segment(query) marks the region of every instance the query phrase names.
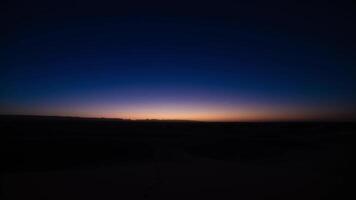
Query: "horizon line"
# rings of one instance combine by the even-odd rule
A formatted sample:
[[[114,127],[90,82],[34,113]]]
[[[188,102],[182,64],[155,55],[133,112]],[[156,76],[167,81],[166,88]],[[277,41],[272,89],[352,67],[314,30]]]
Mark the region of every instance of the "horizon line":
[[[165,122],[163,121],[182,122],[190,122],[211,123],[277,123],[286,122],[284,123],[293,122],[321,122],[328,123],[326,122],[337,123],[341,123],[345,122],[352,123],[356,123],[355,119],[344,120],[346,119],[340,120],[321,119],[307,120],[298,119],[294,120],[205,120],[183,119],[159,119],[155,118],[137,119],[128,118],[110,117],[99,117],[101,116],[95,117],[82,116],[70,115],[51,115],[29,114],[0,114],[0,117],[38,117],[59,118],[68,118],[89,119],[105,120],[130,121],[149,121],[154,122],[154,121],[158,122],[160,121]]]

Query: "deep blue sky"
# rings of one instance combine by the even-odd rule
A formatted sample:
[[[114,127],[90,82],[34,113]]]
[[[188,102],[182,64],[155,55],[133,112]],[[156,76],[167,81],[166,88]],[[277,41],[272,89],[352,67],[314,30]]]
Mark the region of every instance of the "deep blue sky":
[[[281,7],[277,9],[273,6],[265,8],[273,10],[265,13],[263,8],[248,5],[248,10],[235,15],[229,6],[223,7],[214,15],[205,10],[194,12],[194,4],[181,12],[174,8],[170,14],[164,6],[151,10],[145,10],[146,6],[141,6],[136,13],[124,12],[120,15],[108,14],[94,15],[88,14],[92,6],[79,13],[70,6],[65,5],[69,14],[44,9],[49,5],[36,4],[28,9],[9,5],[7,16],[10,20],[6,27],[8,31],[3,37],[1,49],[0,102],[1,113],[14,114],[33,114],[136,118],[183,119],[218,120],[289,120],[312,119],[350,119],[355,117],[356,88],[355,71],[354,30],[349,26],[354,22],[354,18],[350,18],[346,4],[339,8],[334,5],[326,5],[328,9],[316,6],[312,9],[304,5],[293,7],[289,13]],[[130,4],[124,5],[128,8],[134,7]],[[240,5],[241,12],[244,7]]]

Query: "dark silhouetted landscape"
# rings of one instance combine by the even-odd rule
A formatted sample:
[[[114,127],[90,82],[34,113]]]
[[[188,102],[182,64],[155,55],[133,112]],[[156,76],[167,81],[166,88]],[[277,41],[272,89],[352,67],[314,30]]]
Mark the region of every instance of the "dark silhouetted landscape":
[[[162,200],[208,199],[221,200],[337,200],[356,199],[355,187],[356,105],[356,7],[353,1],[325,1],[320,0],[298,1],[283,0],[231,1],[173,0],[169,1],[55,0],[10,0],[0,7],[1,24],[0,49],[0,199],[13,200]]]
[[[182,199],[186,198],[207,199],[347,199],[353,194],[351,186],[353,179],[351,175],[354,169],[351,164],[355,160],[353,156],[355,142],[353,134],[356,128],[355,123],[332,122],[287,122],[253,123],[174,121],[128,120],[89,118],[29,116],[16,116],[2,115],[0,119],[2,167],[1,184],[2,194],[5,199]]]

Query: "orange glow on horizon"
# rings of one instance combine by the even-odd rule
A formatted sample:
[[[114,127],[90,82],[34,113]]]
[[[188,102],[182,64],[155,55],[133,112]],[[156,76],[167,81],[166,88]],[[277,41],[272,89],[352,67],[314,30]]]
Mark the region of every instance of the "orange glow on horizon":
[[[23,110],[12,113],[15,114],[43,115],[64,116],[116,118],[138,120],[152,119],[161,120],[184,120],[207,121],[292,121],[315,120],[341,120],[345,118],[331,117],[326,118],[325,116],[342,116],[344,114],[336,115],[333,110],[329,110],[299,106],[292,107],[282,107],[270,106],[252,105],[238,106],[234,105],[198,104],[175,104],[171,103],[161,104],[156,104],[138,104],[127,106],[115,106],[111,105],[105,106],[94,106],[90,105],[84,106],[68,106],[64,107],[56,106],[55,109],[51,109],[44,107],[39,112],[37,107],[32,107],[36,112],[29,110]]]

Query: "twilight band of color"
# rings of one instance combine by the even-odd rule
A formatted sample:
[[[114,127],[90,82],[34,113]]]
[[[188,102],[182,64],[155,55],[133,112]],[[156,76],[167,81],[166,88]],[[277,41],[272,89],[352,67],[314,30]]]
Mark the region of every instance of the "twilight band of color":
[[[233,21],[177,18],[165,18],[114,17],[110,18],[94,18],[59,19],[53,20],[39,19],[29,26],[14,25],[4,40],[5,44],[0,50],[4,58],[0,62],[0,114],[24,114],[91,117],[110,117],[130,119],[175,119],[213,121],[273,121],[296,120],[354,120],[356,112],[355,81],[355,69],[352,60],[352,55],[348,49],[339,49],[337,55],[331,43],[326,49],[329,39],[323,43],[311,39],[307,33],[291,36],[288,31],[273,29],[263,29],[258,25],[239,23]]]

